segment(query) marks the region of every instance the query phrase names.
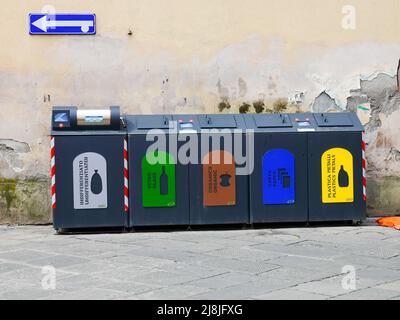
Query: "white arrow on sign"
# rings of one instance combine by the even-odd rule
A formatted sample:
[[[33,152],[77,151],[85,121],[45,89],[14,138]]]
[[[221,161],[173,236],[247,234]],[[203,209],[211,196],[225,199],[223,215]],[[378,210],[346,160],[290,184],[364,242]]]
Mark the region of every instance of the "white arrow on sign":
[[[45,15],[32,23],[32,25],[36,27],[45,32],[47,32],[48,28],[65,27],[81,27],[82,32],[86,33],[88,32],[90,27],[93,27],[94,24],[93,21],[87,21],[75,20],[77,21],[69,20],[47,20]]]

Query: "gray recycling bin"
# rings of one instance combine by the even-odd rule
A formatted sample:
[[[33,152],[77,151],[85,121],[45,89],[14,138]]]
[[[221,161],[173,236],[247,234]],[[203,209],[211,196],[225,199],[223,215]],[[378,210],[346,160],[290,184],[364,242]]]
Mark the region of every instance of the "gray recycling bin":
[[[51,152],[52,203],[54,228],[58,230],[66,229],[178,225],[244,224],[291,222],[308,222],[362,220],[366,213],[366,199],[363,172],[363,128],[355,113],[250,114],[242,115],[143,115],[120,117],[119,108],[114,106],[106,110],[80,110],[75,107],[55,107],[52,113]],[[246,130],[254,130],[254,141],[250,139]]]
[[[308,139],[309,197],[309,221],[328,221],[361,220],[366,216],[366,203],[363,191],[363,174],[362,141],[363,127],[355,113],[317,113],[310,116],[315,128],[315,132],[310,133]]]
[[[307,130],[299,131],[298,123],[293,119],[293,115],[279,114],[249,114],[243,115],[248,129],[254,130],[254,171],[249,175],[250,185],[249,189],[250,199],[250,223],[306,222],[308,218],[308,192],[307,185],[308,181],[307,172]],[[296,115],[299,119],[306,121],[311,115]]]
[[[56,230],[86,228],[115,227],[128,227],[128,215],[124,208],[124,139],[127,132],[120,126],[120,115],[118,107],[113,107],[107,110],[80,110],[74,107],[54,107],[52,113],[52,130],[51,135],[52,191],[53,225]]]
[[[235,156],[239,154],[246,154],[245,124],[241,115],[174,115],[173,118],[176,122],[180,140],[187,142],[196,135],[195,150],[188,151],[183,144],[183,149],[187,160],[189,171],[190,217],[190,225],[235,224],[249,224],[248,201],[248,174],[237,175],[237,167],[248,164],[243,161],[239,165]],[[242,129],[241,133],[232,131]]]
[[[177,160],[176,150],[179,146],[176,133],[169,129],[172,119],[170,115],[139,115],[126,117],[128,136],[129,188],[130,226],[189,225],[189,193],[188,166],[180,164]]]

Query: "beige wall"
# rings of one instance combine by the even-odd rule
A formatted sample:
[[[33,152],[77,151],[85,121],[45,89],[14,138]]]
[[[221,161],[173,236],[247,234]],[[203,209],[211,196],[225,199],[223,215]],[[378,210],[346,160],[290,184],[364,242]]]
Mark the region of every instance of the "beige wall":
[[[266,105],[272,105],[278,98],[293,100],[296,94],[303,93],[303,98],[298,102],[303,110],[308,110],[320,93],[326,91],[338,108],[346,109],[351,90],[360,89],[360,80],[371,81],[380,72],[387,74],[389,90],[395,90],[392,84],[400,55],[400,0],[249,0],[245,1],[231,0],[148,0],[144,1],[124,0],[62,0],[52,1],[2,0],[0,11],[2,19],[0,31],[0,177],[11,181],[48,179],[48,155],[49,111],[53,105],[75,105],[82,107],[120,105],[125,113],[184,112],[216,112],[220,100],[228,100],[234,113],[241,103],[262,99]],[[399,118],[399,106],[396,100],[389,103],[390,110],[375,109],[374,121],[368,128],[373,164],[370,176],[400,176],[400,165],[388,157],[400,148],[398,140],[399,130],[398,122],[390,120],[392,112]],[[52,5],[58,13],[97,13],[97,36],[30,36],[28,30],[28,14],[40,12],[48,5]],[[342,27],[342,7],[350,4],[356,8],[356,30],[347,30]],[[379,134],[392,141],[385,145],[375,143]],[[394,97],[389,97],[381,103],[380,107]],[[381,160],[385,154],[390,160]],[[2,192],[0,187],[0,211]]]

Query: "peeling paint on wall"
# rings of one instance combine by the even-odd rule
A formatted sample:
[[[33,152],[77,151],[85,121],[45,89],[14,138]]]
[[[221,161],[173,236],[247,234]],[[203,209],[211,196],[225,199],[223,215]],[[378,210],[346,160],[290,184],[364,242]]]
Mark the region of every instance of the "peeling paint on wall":
[[[366,116],[365,121],[367,149],[366,148],[367,161],[368,201],[368,207],[371,213],[375,213],[379,215],[399,214],[398,200],[396,195],[400,192],[400,146],[400,93],[397,87],[397,77],[384,73],[379,72],[360,80],[360,88],[351,90],[351,94],[347,99],[347,109],[353,111],[364,112]]]
[[[324,92],[317,96],[313,103],[311,109],[314,112],[331,112],[340,111],[340,109],[333,98],[328,94],[324,91]]]
[[[23,154],[29,153],[31,151],[29,146],[27,143],[21,142],[11,139],[0,139],[0,172],[2,172],[2,177],[13,176],[13,172],[17,173],[22,171],[24,167],[24,162],[23,164],[22,158]]]

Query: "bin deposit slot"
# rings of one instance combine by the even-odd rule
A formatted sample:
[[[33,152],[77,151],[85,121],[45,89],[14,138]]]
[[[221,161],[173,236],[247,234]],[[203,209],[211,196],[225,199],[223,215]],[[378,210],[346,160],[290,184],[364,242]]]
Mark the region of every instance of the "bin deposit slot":
[[[343,113],[318,113],[313,115],[319,127],[353,127],[353,125],[352,121],[348,115]]]
[[[141,116],[141,117],[137,119],[137,128],[140,129],[144,130],[155,129],[168,129],[169,127],[170,118],[166,116]]]
[[[237,128],[237,124],[235,119],[234,116],[230,115],[199,115],[199,120],[201,128],[214,128],[218,129],[225,128]]]
[[[254,117],[253,118],[258,128],[281,128],[292,127],[292,123],[288,115],[285,115],[282,114],[278,115],[258,115]]]

